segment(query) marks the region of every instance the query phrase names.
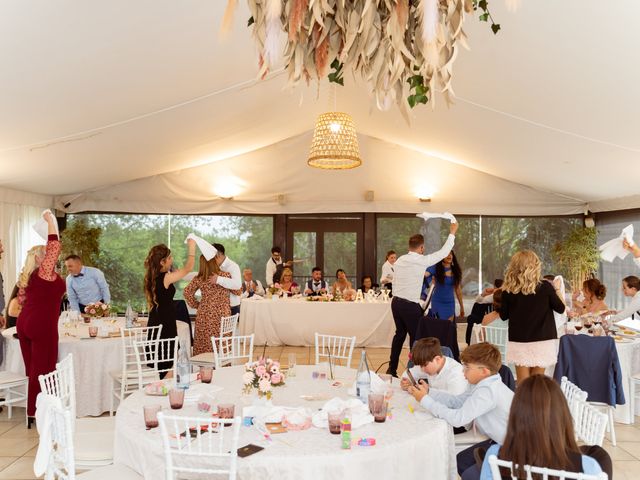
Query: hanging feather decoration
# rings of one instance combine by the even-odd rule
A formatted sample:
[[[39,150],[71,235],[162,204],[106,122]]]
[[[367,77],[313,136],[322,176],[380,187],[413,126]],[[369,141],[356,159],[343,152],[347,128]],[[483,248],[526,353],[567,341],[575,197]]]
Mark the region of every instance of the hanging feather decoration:
[[[425,45],[435,41],[437,34],[437,29],[439,22],[439,0],[420,0],[419,7],[421,11],[422,29],[422,39]]]
[[[280,57],[280,46],[279,41],[282,28],[281,18],[282,10],[282,0],[267,0],[265,16],[266,30],[264,45],[263,55],[265,63],[268,67],[272,67]]]
[[[220,38],[227,38],[231,29],[233,22],[234,13],[237,5],[237,0],[228,0],[227,6],[224,13],[221,25],[220,32]]]

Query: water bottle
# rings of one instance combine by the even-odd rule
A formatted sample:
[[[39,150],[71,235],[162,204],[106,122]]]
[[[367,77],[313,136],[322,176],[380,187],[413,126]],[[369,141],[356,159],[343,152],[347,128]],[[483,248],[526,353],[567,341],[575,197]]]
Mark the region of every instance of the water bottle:
[[[125,311],[126,327],[127,329],[135,327],[134,326],[134,315],[133,308],[132,310],[130,299],[127,304],[126,313]]]
[[[179,389],[183,389],[185,390],[189,388],[190,382],[191,371],[190,364],[189,355],[185,346],[181,344],[178,352],[177,369],[176,387]]]
[[[371,386],[371,378],[370,371],[365,349],[363,347],[361,354],[361,358],[356,377],[356,396],[366,405],[368,405],[368,398]]]

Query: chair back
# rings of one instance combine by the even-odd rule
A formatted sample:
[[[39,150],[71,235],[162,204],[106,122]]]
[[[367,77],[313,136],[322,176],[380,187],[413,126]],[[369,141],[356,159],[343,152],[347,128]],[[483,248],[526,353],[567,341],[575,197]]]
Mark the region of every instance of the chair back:
[[[220,337],[228,336],[232,336],[235,332],[238,325],[239,314],[235,314],[230,316],[224,317],[221,318],[220,333]]]
[[[227,474],[230,480],[235,480],[237,472],[237,455],[241,418],[223,419],[208,417],[194,417],[176,416],[159,412],[158,418],[164,449],[165,458],[166,478],[175,478],[180,474],[190,474],[213,475]]]
[[[563,471],[540,467],[525,465],[524,468],[527,480],[533,480],[536,474],[536,479],[545,480],[607,480],[607,473],[601,473],[592,475],[581,473]],[[502,480],[505,478],[500,470],[502,468],[509,469],[510,473],[510,478],[514,479],[518,478],[514,475],[512,462],[498,459],[495,455],[490,455],[488,459],[492,475],[493,480]]]
[[[160,378],[160,374],[164,373],[173,372],[173,377],[177,379],[177,360],[179,337],[150,340],[134,341],[133,345],[136,352],[136,368],[138,379],[138,384],[141,388],[145,385],[156,381]],[[167,367],[162,365],[171,362],[171,365]]]
[[[243,363],[251,362],[253,358],[254,340],[254,334],[245,336],[239,336],[211,337],[213,347],[214,359],[214,365],[217,370],[225,366],[233,365],[240,360]]]
[[[48,463],[45,475],[45,480],[73,480],[76,478],[75,473],[75,456],[73,442],[73,426],[74,422],[72,416],[71,411],[63,406],[52,406],[49,410],[50,418],[47,419],[50,425],[50,435],[51,445]]]
[[[315,332],[315,365],[319,364],[322,358],[336,365],[336,360],[343,360],[346,367],[351,367],[352,356],[356,341],[356,336],[349,337],[321,334]]]
[[[561,377],[560,387],[567,401],[574,423],[574,427],[577,432],[579,417],[578,406],[578,402],[586,402],[588,396],[587,392],[582,390],[565,376]]]
[[[501,354],[502,358],[502,363],[506,365],[507,364],[506,355],[508,339],[508,329],[487,325],[485,326],[480,326],[475,328],[477,343],[487,342],[497,347]]]
[[[40,375],[38,379],[40,386],[41,392],[56,397],[60,400],[62,407],[69,410],[72,419],[75,419],[76,415],[75,380],[74,372],[73,357],[71,353],[61,361],[56,364],[56,370],[45,375]]]
[[[608,421],[608,415],[597,408],[591,405],[586,401],[574,398],[573,402],[574,406],[573,411],[575,411],[574,421],[576,437],[586,445],[595,445],[602,446]]]
[[[121,335],[122,353],[121,391],[122,399],[129,394],[143,387],[139,382],[138,359],[138,355],[134,346],[134,342],[152,341],[160,338],[162,329],[162,325],[149,327],[121,328],[120,331]]]

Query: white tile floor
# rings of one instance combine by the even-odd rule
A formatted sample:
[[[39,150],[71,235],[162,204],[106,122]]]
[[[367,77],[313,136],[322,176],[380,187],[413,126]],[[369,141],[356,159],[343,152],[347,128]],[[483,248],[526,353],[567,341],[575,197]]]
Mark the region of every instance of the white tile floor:
[[[24,409],[15,408],[13,420],[8,420],[6,408],[0,416],[0,480],[9,479],[19,480],[36,478],[33,473],[33,462],[38,442],[38,436],[35,429],[27,430],[24,421]],[[634,426],[616,424],[616,432],[619,446],[613,447],[606,439],[604,446],[613,458],[615,480],[633,480],[640,479],[640,417]],[[287,363],[288,353],[295,353],[299,364],[309,364],[314,362],[314,349],[310,347],[267,347],[266,354],[272,358],[279,358],[282,363]],[[367,354],[374,370],[388,360],[389,349],[383,348],[367,348]],[[360,349],[356,349],[353,356],[352,367],[356,368],[360,357]],[[404,350],[401,359],[405,359],[408,351]],[[387,368],[383,365],[382,372]]]

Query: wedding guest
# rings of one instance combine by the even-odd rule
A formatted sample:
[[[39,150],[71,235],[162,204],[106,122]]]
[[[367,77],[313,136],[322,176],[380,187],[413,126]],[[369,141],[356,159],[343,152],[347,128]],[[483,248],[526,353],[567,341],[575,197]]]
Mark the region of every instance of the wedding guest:
[[[483,290],[476,298],[475,303],[486,304],[492,304],[494,299],[493,298],[494,291],[502,287],[503,279],[495,279],[493,283],[493,287],[488,287]]]
[[[451,223],[450,234],[441,249],[431,254],[424,255],[424,237],[419,234],[413,235],[409,240],[409,252],[397,259],[394,265],[394,295],[391,305],[392,312],[396,329],[393,339],[387,373],[396,376],[400,353],[408,333],[411,346],[413,344],[418,324],[423,315],[423,311],[419,302],[425,269],[446,257],[453,247],[458,223]]]
[[[597,279],[593,278],[585,281],[583,283],[581,292],[576,290],[572,297],[572,303],[575,315],[581,315],[587,313],[593,313],[610,310],[604,301],[606,294],[606,286]],[[580,298],[580,292],[582,298]]]
[[[464,317],[465,315],[461,288],[462,272],[453,249],[447,256],[435,265],[427,268],[425,274],[425,278],[423,282],[423,296],[426,300],[426,294],[430,285],[432,280],[435,279],[435,288],[431,300],[429,316],[445,319],[453,320],[455,317],[455,298],[457,298],[460,308],[460,312],[459,316]]]
[[[381,274],[380,283],[381,288],[386,288],[392,292],[393,281],[394,275],[394,265],[397,259],[397,255],[395,251],[389,250],[386,254],[385,261],[382,266],[381,270]]]
[[[210,278],[214,275],[228,278],[232,276],[227,272],[222,272],[215,258],[208,261],[200,254],[198,273],[184,289],[184,299],[191,308],[197,309],[193,347],[193,355],[213,351],[211,336],[220,337],[221,317],[231,316],[231,310],[228,290],[216,283],[211,282]],[[197,300],[195,294],[199,289],[201,293],[201,301]]]
[[[65,264],[68,274],[66,278],[67,295],[69,301],[70,309],[84,313],[86,305],[97,302],[109,304],[111,300],[109,287],[105,279],[103,272],[97,268],[84,266],[81,257],[77,255],[70,255],[65,258]]]
[[[299,291],[299,287],[297,283],[293,281],[293,272],[289,267],[285,267],[282,273],[280,284],[281,289],[285,292],[287,292],[290,294],[295,294]]]
[[[17,330],[26,373],[29,378],[27,408],[28,424],[30,425],[36,410],[36,398],[40,390],[38,376],[43,375],[55,370],[58,354],[58,322],[60,302],[65,290],[65,281],[54,271],[61,247],[57,232],[57,221],[52,213],[47,211],[43,216],[47,223],[48,233],[46,246],[37,246],[30,249],[18,280],[18,302],[21,308],[17,324]]]
[[[462,394],[456,395],[431,389],[429,385],[421,382],[418,386],[408,388],[409,393],[426,409],[435,417],[443,419],[453,427],[462,427],[473,422],[478,430],[489,438],[462,451],[457,455],[457,470],[463,480],[477,478],[479,471],[475,464],[474,453],[475,448],[487,448],[493,443],[504,443],[508,417],[514,393],[503,382],[498,372],[502,363],[501,354],[496,347],[488,343],[478,343],[468,347],[461,353],[464,375],[470,385]]]
[[[508,328],[508,320],[502,321],[500,317],[500,313],[502,305],[502,289],[496,289],[492,295],[493,299],[493,311],[486,314],[483,318],[481,324],[484,326],[492,326],[500,328]]]
[[[242,292],[242,280],[239,265],[225,255],[225,248],[222,244],[214,243],[213,245],[216,249],[218,251],[215,257],[221,271],[230,273],[230,278],[216,275],[216,274],[213,275],[211,281],[220,285],[227,289],[230,295],[231,315],[240,314],[240,296]]]
[[[623,246],[626,250],[630,251],[633,255],[633,260],[636,265],[640,268],[640,248],[635,242],[632,247],[632,245],[626,239],[623,239]]]
[[[362,279],[360,289],[363,293],[364,294],[368,293],[370,290],[374,290],[374,291],[380,287],[378,285],[373,283],[373,280],[371,276],[367,275],[362,277]]]
[[[437,338],[431,337],[425,337],[415,342],[411,350],[411,358],[415,365],[410,371],[415,380],[427,379],[431,389],[445,392],[454,395],[460,395],[467,389],[469,384],[465,378],[462,365],[452,358],[447,357],[443,354],[440,342]],[[401,381],[401,388],[406,391],[411,385],[408,375],[405,370],[402,376]]]
[[[305,286],[304,295],[307,296],[316,296],[326,294],[328,289],[328,283],[321,277],[323,276],[322,271],[319,267],[315,266],[312,270],[311,274],[312,278],[306,282]]]
[[[20,313],[21,309],[18,299],[19,288],[17,284],[16,284],[13,289],[9,298],[7,305],[5,314],[6,322],[5,328],[15,327],[17,324],[17,319]]]
[[[505,273],[500,314],[503,320],[509,319],[507,357],[508,362],[516,365],[516,379],[518,384],[531,375],[544,373],[545,368],[556,363],[557,351],[556,343],[557,331],[553,312],[561,313],[565,312],[565,305],[551,283],[541,280],[541,261],[533,251],[523,250],[513,255]]]
[[[333,296],[340,295],[344,296],[346,292],[353,289],[351,282],[347,279],[345,271],[342,269],[338,269],[336,272],[336,280],[332,286],[332,292]]]
[[[4,289],[3,278],[0,270],[0,328],[5,328],[6,324],[6,320],[4,314],[6,304],[5,303]],[[3,251],[4,253],[2,240],[0,238],[0,261],[2,258]]]
[[[283,262],[280,247],[274,246],[271,250],[271,258],[267,261],[266,266],[265,285],[269,286],[279,282],[279,278],[274,278],[274,274],[275,274],[278,266],[287,267],[285,266],[291,267],[292,262]]]
[[[622,310],[617,313],[610,318],[610,322],[616,322],[631,317],[635,319],[640,319],[640,279],[635,276],[626,276],[622,282],[622,288],[624,296],[632,298],[631,302]]]
[[[526,474],[522,466],[527,465],[565,471],[594,475],[606,471],[610,479],[612,474],[612,464],[610,456],[601,446],[577,446],[572,417],[565,398],[559,386],[554,380],[543,375],[535,375],[528,378],[517,387],[512,403],[504,441],[489,447],[485,454],[480,476],[480,480],[492,480],[492,476],[488,460],[489,456],[494,455],[500,459],[512,462],[514,466],[513,471],[517,478],[525,478]]]
[[[254,295],[263,296],[265,295],[265,291],[260,281],[258,280],[254,280],[253,277],[252,270],[248,268],[243,270],[243,274],[242,293],[241,298],[250,298]]]
[[[187,239],[188,251],[187,261],[183,267],[172,271],[173,259],[170,248],[163,244],[156,245],[150,249],[144,263],[145,268],[144,287],[145,294],[149,308],[149,315],[148,326],[155,326],[162,325],[160,338],[164,339],[177,337],[176,311],[173,299],[176,291],[174,284],[183,278],[194,269],[195,257],[195,251],[196,245],[194,240]],[[173,362],[169,361],[158,363],[158,369],[165,370],[172,368]]]

